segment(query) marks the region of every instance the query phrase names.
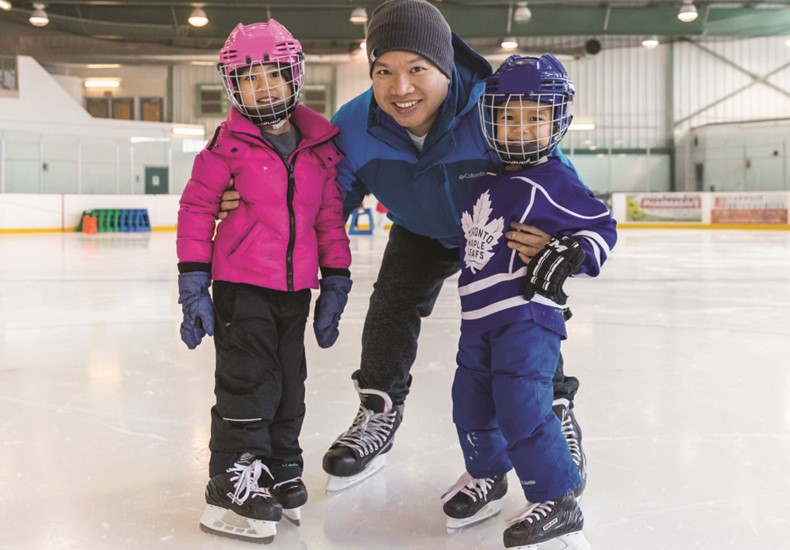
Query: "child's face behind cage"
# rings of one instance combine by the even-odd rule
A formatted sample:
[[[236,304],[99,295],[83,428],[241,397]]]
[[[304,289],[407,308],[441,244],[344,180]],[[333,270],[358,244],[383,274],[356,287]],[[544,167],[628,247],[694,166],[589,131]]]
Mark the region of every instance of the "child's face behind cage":
[[[545,149],[551,142],[553,123],[554,105],[526,100],[514,97],[503,103],[494,106],[495,137],[500,147],[507,149],[510,148],[527,151],[537,151]]]
[[[254,64],[239,70],[237,76],[240,101],[246,108],[252,111],[256,110],[265,111],[275,110],[277,106],[289,103],[292,99],[293,93],[293,87],[289,74],[293,74],[293,69],[289,70],[274,64]]]

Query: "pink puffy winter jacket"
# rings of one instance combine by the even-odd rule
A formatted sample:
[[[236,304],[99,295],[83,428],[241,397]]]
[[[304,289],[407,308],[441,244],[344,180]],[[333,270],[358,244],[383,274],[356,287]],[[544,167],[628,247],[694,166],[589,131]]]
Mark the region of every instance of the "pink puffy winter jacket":
[[[302,139],[289,159],[290,169],[262,137],[259,128],[233,108],[209,144],[195,159],[191,178],[182,194],[178,216],[177,251],[179,262],[211,264],[212,279],[253,285],[282,291],[293,291],[318,287],[318,267],[349,269],[351,258],[342,212],[342,194],[336,179],[336,165],[343,156],[331,141],[339,129],[305,106],[297,106],[290,120],[300,131]],[[240,206],[215,228],[222,193],[226,190],[232,176],[235,180],[235,187],[241,196]]]

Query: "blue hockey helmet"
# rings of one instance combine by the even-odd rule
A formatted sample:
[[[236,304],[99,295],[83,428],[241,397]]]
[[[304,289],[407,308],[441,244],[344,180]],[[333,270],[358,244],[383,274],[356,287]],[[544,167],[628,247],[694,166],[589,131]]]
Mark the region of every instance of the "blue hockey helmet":
[[[479,99],[480,118],[484,133],[489,144],[497,153],[503,162],[528,165],[537,163],[551,152],[563,138],[570,125],[575,88],[565,69],[558,59],[550,54],[544,54],[540,58],[516,55],[511,55],[489,79],[484,92]],[[547,143],[539,143],[538,139],[531,141],[499,141],[496,136],[502,125],[507,123],[499,120],[500,111],[509,107],[519,107],[525,101],[535,102],[539,109],[545,106],[551,106],[551,130]]]

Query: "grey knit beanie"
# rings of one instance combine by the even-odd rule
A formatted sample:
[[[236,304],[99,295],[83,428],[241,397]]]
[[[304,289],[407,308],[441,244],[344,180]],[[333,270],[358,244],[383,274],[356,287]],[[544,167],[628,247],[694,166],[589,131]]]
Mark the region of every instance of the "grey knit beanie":
[[[439,10],[425,0],[387,0],[375,9],[370,19],[367,31],[366,43],[371,75],[374,61],[380,56],[390,51],[408,51],[420,55],[437,66],[442,73],[451,78],[454,65],[454,58],[451,29]]]

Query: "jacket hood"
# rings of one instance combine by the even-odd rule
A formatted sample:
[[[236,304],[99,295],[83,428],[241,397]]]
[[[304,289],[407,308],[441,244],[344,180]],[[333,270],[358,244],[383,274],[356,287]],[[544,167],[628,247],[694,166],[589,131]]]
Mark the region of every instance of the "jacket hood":
[[[457,34],[452,33],[455,64],[455,71],[453,76],[452,93],[457,99],[456,103],[457,107],[455,114],[460,115],[477,105],[477,100],[485,85],[485,81],[494,73],[490,63],[462,40]]]

